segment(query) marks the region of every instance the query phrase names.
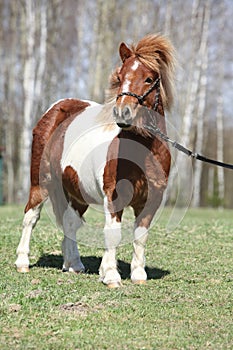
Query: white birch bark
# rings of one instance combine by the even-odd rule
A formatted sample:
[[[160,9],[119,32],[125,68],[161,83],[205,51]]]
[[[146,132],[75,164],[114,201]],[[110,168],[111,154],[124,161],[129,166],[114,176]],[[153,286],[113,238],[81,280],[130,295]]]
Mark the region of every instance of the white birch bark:
[[[217,136],[217,158],[220,162],[224,162],[224,131],[223,108],[223,100],[222,91],[224,76],[224,68],[223,61],[224,45],[223,38],[219,48],[219,56],[217,60],[218,64],[218,75],[217,104],[216,120]],[[219,202],[222,207],[225,194],[225,187],[224,168],[220,167],[217,167],[218,192]],[[219,11],[221,15],[219,19],[219,32],[222,33],[224,32],[224,28],[225,8],[224,2],[219,3]]]
[[[4,76],[4,82],[3,86],[5,103],[2,105],[2,109],[4,121],[5,144],[4,145],[5,149],[4,162],[5,160],[6,173],[4,177],[4,193],[5,199],[7,203],[11,203],[15,202],[15,189],[17,185],[16,181],[16,177],[14,164],[15,144],[15,130],[14,125],[16,116],[15,113],[15,107],[13,102],[15,93],[15,82],[17,59],[16,49],[17,47],[17,15],[19,15],[17,8],[17,4],[13,2],[7,5],[11,10],[11,15],[9,19],[10,30],[16,34],[12,36],[12,40],[9,44],[9,54],[6,60],[5,57],[5,64],[1,65],[2,73],[3,78]],[[5,53],[1,48],[2,57],[4,57]]]
[[[166,35],[170,35],[171,31],[171,27],[172,13],[172,2],[173,4],[172,0],[167,0],[166,10],[165,15],[165,19],[164,32]]]
[[[193,44],[193,52],[191,57],[195,57],[195,61],[190,63],[190,72],[191,70],[190,79],[187,88],[188,91],[186,101],[186,106],[185,106],[181,129],[180,141],[184,146],[189,148],[193,148],[192,142],[193,136],[193,130],[195,125],[194,120],[194,113],[196,106],[198,90],[200,79],[201,64],[200,53],[200,43],[198,43],[200,35],[202,31],[202,19],[199,13],[203,10],[200,7],[199,0],[193,0],[192,18],[192,22],[193,32],[192,38]],[[173,167],[171,174],[171,178],[173,178],[174,184],[177,180],[178,176],[181,184],[182,182],[184,198],[186,197],[185,191],[189,192],[191,187],[193,187],[192,178],[192,174],[187,174],[187,163],[184,159],[185,155],[178,151],[176,161],[176,167]],[[175,190],[175,186],[173,186],[171,196],[172,201],[176,200],[175,196],[179,189]],[[180,203],[181,206],[186,205],[184,200],[184,203]],[[177,168],[180,174],[176,173]]]
[[[46,64],[47,42],[47,2],[46,0],[42,0],[41,2],[40,11],[40,37],[39,52],[39,56],[38,54],[39,59],[37,73],[35,84],[35,88],[34,99],[37,109],[34,109],[34,113],[36,116],[40,100],[41,102],[42,88],[43,80],[45,69]],[[33,118],[33,114],[31,117]]]
[[[83,79],[82,75],[82,60],[83,62],[82,47],[85,33],[84,29],[85,9],[85,3],[81,1],[78,5],[77,10],[75,25],[76,25],[77,39],[77,48],[75,73],[76,76],[79,81],[74,80],[72,88],[74,95],[80,98],[86,98],[89,96],[81,95],[80,96],[81,91],[80,89],[81,83],[80,85],[80,80]]]
[[[223,158],[224,154],[224,146],[223,142],[224,138],[224,134],[223,115],[223,99],[221,94],[220,93],[217,99],[217,112],[216,116],[217,136],[217,160],[221,162],[225,161],[224,160]],[[220,202],[220,206],[222,206],[224,198],[225,191],[224,174],[224,168],[222,167],[218,167],[217,169],[218,189],[218,195]]]
[[[209,0],[205,3],[204,16],[203,29],[201,43],[199,53],[202,60],[201,67],[200,89],[199,94],[199,102],[197,112],[197,129],[196,146],[196,150],[198,153],[202,153],[204,141],[204,133],[205,115],[204,115],[206,103],[207,78],[208,58],[208,46],[207,46],[209,26],[210,16],[210,4]],[[203,163],[197,160],[194,164],[194,192],[193,194],[192,205],[197,208],[200,204],[201,198],[201,177],[202,173]]]
[[[89,75],[89,83],[90,81],[89,90],[90,98],[94,100],[95,100],[95,93],[96,87],[94,86],[96,78],[97,57],[98,49],[99,51],[100,42],[99,38],[100,26],[100,14],[101,10],[102,0],[97,0],[99,1],[94,5],[98,7],[95,10],[95,15],[93,21],[93,29],[95,40],[93,40],[90,50]]]
[[[196,106],[197,96],[200,78],[201,66],[201,60],[200,55],[201,45],[199,45],[198,52],[195,52],[195,46],[193,54],[196,58],[196,62],[194,64],[192,68],[192,75],[190,83],[190,87],[188,92],[187,101],[184,113],[183,121],[182,126],[182,141],[185,146],[190,146],[190,140],[192,124],[194,117],[194,111]],[[202,20],[198,20],[198,22],[193,30],[195,31],[193,36],[194,40],[199,40],[202,24]],[[198,17],[198,12],[202,10],[196,5],[197,1],[194,1],[193,17]],[[179,158],[179,154],[178,157]]]
[[[33,0],[25,0],[26,12],[26,29],[27,43],[26,58],[24,68],[23,82],[24,96],[23,122],[21,135],[20,154],[20,191],[19,196],[20,201],[25,201],[25,197],[26,197],[29,190],[30,168],[31,139],[33,105],[34,103],[35,89],[35,74],[36,64],[34,52],[36,23],[35,20],[35,4]]]
[[[208,193],[208,199],[211,200],[209,199],[213,198],[214,194],[214,167],[210,166],[212,167],[209,167],[208,172],[208,189],[207,187]]]
[[[113,12],[114,8],[114,1],[110,1],[98,0],[97,4],[99,16],[98,22],[99,23],[95,24],[96,38],[97,43],[95,53],[93,50],[94,56],[92,57],[93,61],[90,63],[94,68],[94,73],[92,67],[92,74],[91,78],[92,84],[91,94],[91,98],[98,102],[103,102],[104,98],[104,90],[107,85],[109,73],[111,69],[111,54],[113,43],[112,33],[109,28],[109,15]]]

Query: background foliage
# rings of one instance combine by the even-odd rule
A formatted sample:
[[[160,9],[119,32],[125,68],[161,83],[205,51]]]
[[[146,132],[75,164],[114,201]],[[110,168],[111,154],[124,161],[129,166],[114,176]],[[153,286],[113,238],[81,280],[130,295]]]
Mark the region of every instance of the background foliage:
[[[136,0],[132,2],[125,0],[91,0],[87,1],[77,0],[26,0],[16,1],[0,0],[1,29],[0,34],[1,79],[0,84],[0,145],[4,163],[4,202],[23,202],[28,191],[30,150],[32,129],[38,119],[50,105],[58,99],[68,97],[91,99],[103,103],[110,72],[119,64],[118,47],[123,40],[129,44],[138,40],[148,33],[160,32],[168,35],[177,50],[179,67],[177,73],[175,106],[168,120],[178,131],[181,141],[187,146],[207,156],[233,163],[232,112],[232,79],[233,73],[232,50],[232,29],[233,4],[231,0],[194,0],[182,1]],[[194,189],[193,206],[210,205],[233,207],[233,198],[231,194],[233,190],[232,173],[228,170],[220,170],[207,165],[198,165],[193,165],[194,177]],[[178,157],[177,162],[183,163]]]

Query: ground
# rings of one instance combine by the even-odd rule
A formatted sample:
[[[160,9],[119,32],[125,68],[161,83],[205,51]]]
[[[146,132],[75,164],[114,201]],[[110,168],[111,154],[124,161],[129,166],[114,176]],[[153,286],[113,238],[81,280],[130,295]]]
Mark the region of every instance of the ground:
[[[232,211],[222,211],[201,209],[189,210],[178,228],[167,235],[165,227],[169,209],[165,209],[162,216],[152,227],[146,251],[148,279],[147,284],[141,286],[133,285],[129,278],[129,267],[132,251],[131,243],[125,244],[119,249],[119,267],[123,280],[123,287],[116,290],[110,290],[98,281],[98,270],[103,250],[94,246],[80,245],[80,252],[88,273],[80,275],[61,273],[62,259],[60,248],[62,235],[49,218],[46,211],[42,212],[42,217],[34,231],[31,246],[31,269],[29,274],[18,274],[14,268],[15,252],[20,237],[23,207],[0,207],[0,342],[2,350],[15,349],[34,349],[38,350],[63,349],[176,349],[221,350],[233,349],[233,228]],[[98,225],[99,215],[92,212],[88,216],[92,226]]]

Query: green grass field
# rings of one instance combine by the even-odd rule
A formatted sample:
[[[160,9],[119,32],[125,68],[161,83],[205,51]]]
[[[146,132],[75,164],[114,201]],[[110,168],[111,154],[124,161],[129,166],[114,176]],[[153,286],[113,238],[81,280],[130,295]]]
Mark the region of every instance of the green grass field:
[[[131,260],[132,248],[130,244],[123,245],[118,252],[119,266],[123,279],[123,288],[115,290],[108,289],[98,281],[98,268],[103,250],[94,247],[80,246],[80,252],[87,269],[88,274],[76,275],[61,272],[62,258],[60,248],[62,235],[51,222],[45,211],[35,229],[31,243],[31,269],[29,274],[18,274],[14,269],[15,253],[20,238],[23,209],[19,207],[0,207],[0,259],[1,263],[0,276],[0,350],[18,349],[55,350],[92,349],[157,349],[166,350],[175,349],[222,350],[233,349],[233,211],[189,210],[179,227],[172,234],[166,235],[164,215],[151,229],[146,253],[147,261],[148,283],[142,286],[133,285],[129,278],[129,264]],[[165,209],[165,218],[169,210]]]

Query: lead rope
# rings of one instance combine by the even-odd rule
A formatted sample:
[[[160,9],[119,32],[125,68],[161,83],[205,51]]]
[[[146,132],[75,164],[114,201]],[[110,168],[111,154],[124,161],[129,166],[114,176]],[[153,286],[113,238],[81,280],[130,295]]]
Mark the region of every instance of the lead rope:
[[[182,145],[175,141],[171,140],[168,136],[161,132],[161,131],[157,126],[152,124],[152,126],[144,126],[147,130],[153,134],[157,134],[160,138],[166,142],[171,144],[173,147],[187,155],[198,160],[233,170],[233,165],[228,163],[225,163],[208,158],[192,151],[186,148]],[[160,89],[160,77],[158,77],[147,91],[142,95],[138,95],[132,92],[123,92],[118,95],[117,94],[116,100],[120,97],[125,95],[130,96],[137,98],[139,104],[143,106],[143,103],[146,97],[155,89],[157,89],[155,99],[155,103],[153,108],[151,109],[156,112],[157,112],[158,107],[159,103]]]
[[[229,169],[233,170],[233,165],[231,164],[222,162],[208,158],[192,151],[186,148],[178,142],[174,141],[171,139],[166,135],[157,127],[143,126],[149,131],[153,134],[155,134],[159,135],[159,137],[167,143],[170,143],[172,146],[173,147],[187,155],[198,160],[219,166]]]

